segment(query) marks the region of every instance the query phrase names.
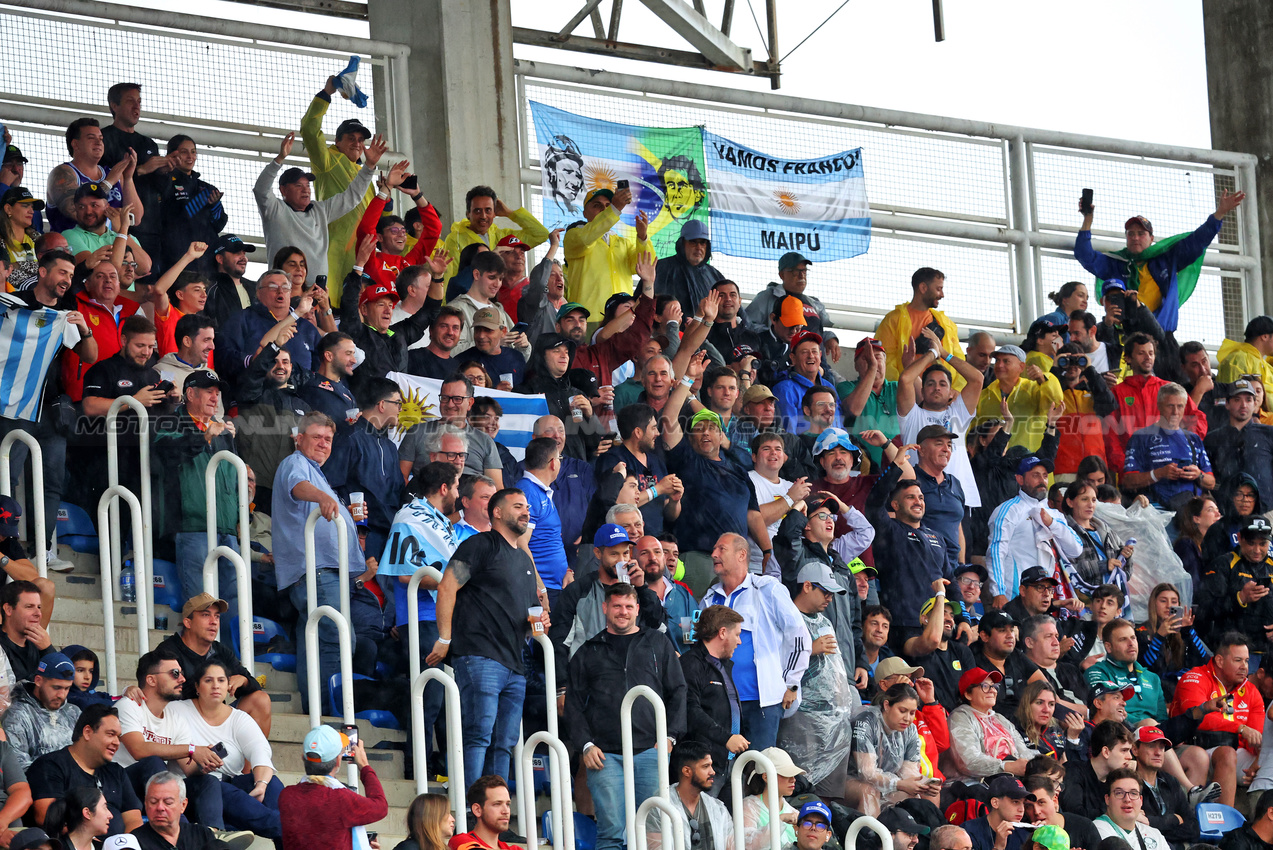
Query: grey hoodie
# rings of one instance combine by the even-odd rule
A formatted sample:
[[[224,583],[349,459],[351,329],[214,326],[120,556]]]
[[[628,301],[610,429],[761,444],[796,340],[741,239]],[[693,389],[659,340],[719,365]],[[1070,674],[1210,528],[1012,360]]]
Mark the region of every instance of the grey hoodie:
[[[33,695],[34,683],[25,682],[15,689],[15,698],[3,718],[2,724],[9,743],[24,771],[30,768],[33,761],[40,756],[69,746],[81,709],[67,700],[58,710],[50,710],[43,707]]]

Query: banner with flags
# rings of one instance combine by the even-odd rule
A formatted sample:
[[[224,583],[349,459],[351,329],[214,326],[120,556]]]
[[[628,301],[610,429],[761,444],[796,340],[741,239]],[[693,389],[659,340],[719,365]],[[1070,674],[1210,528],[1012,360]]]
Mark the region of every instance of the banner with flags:
[[[704,159],[702,127],[666,128],[641,127],[588,118],[532,101],[531,108],[539,157],[542,166],[543,224],[551,230],[584,220],[583,205],[588,192],[600,188],[615,191],[620,180],[627,180],[635,202],[623,212],[620,227],[630,234],[636,213],[643,210],[649,218],[648,235],[658,257],[672,256],[682,225],[691,219],[707,223],[710,211]]]
[[[489,397],[497,400],[503,410],[497,442],[506,447],[517,460],[524,459],[525,448],[531,438],[535,420],[549,412],[544,395],[525,395],[480,387],[474,387],[475,397]],[[411,427],[422,422],[438,418],[439,401],[442,380],[421,377],[399,372],[389,372],[386,377],[398,384],[403,400],[397,428],[389,435],[397,445]]]
[[[758,152],[707,131],[704,135],[708,184],[713,198],[710,214],[712,251],[731,256],[776,260],[789,251],[797,251],[815,262],[844,259],[866,253],[870,244],[870,221],[861,148],[811,160],[790,160]]]

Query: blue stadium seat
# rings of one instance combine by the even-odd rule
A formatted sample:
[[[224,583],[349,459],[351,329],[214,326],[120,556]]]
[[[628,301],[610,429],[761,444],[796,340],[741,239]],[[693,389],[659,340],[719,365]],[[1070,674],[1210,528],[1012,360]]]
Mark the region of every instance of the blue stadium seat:
[[[181,612],[186,598],[182,591],[178,569],[175,563],[155,558],[153,562],[153,575],[152,580],[154,591],[154,601],[156,606],[167,605],[173,612]]]
[[[254,615],[253,620],[253,646],[267,646],[277,637],[289,639],[281,625],[270,619]],[[281,672],[295,672],[297,667],[297,656],[293,653],[259,652],[255,654],[255,661],[269,664]],[[228,641],[237,653],[239,647],[238,618],[228,618]]]
[[[575,850],[595,850],[597,835],[597,823],[591,818],[577,812],[573,814],[574,820]],[[550,844],[553,842],[552,831],[552,810],[546,810],[541,817],[541,824],[542,840]]]
[[[97,531],[92,521],[86,512],[79,506],[62,501],[59,506],[57,517],[57,536],[59,542],[70,546],[75,552],[99,554],[99,544]]]
[[[391,712],[380,710],[355,711],[355,718],[367,720],[374,727],[387,729],[400,730],[401,726]],[[334,714],[341,715],[342,697],[342,677],[339,672],[331,676],[329,680],[329,698]],[[355,681],[360,680],[373,681],[372,677],[356,673],[351,677]]]
[[[1219,804],[1204,803],[1197,806],[1197,815],[1202,839],[1217,841],[1225,834],[1239,828],[1245,824],[1245,818],[1237,809]]]

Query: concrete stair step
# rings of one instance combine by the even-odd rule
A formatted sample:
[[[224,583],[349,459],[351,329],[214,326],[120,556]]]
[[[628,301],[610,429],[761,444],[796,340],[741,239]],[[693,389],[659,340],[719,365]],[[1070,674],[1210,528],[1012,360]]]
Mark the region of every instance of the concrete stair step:
[[[289,743],[298,744],[310,730],[309,716],[296,713],[278,713],[279,705],[275,702],[271,728],[270,741],[275,745]],[[374,745],[383,741],[406,742],[406,732],[398,730],[382,729],[374,727],[366,720],[358,719],[359,735],[369,753]],[[325,723],[338,727],[343,724],[339,718],[323,718]],[[295,702],[298,713],[299,709],[299,698]]]
[[[377,763],[372,762],[372,766],[377,772],[377,776],[380,780],[390,807],[407,808],[416,795],[415,782],[401,779],[391,779],[381,775],[380,768]],[[303,773],[280,771],[277,776],[285,786],[295,784],[305,779]],[[432,792],[447,795],[447,789],[444,784],[431,782],[428,789]],[[345,778],[343,773],[339,776],[343,782]]]

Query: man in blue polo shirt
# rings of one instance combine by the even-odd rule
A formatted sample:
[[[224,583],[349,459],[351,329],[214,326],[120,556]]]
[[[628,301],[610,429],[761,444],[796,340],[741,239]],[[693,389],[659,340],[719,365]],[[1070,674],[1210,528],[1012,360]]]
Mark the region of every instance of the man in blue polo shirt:
[[[526,447],[524,460],[525,474],[516,487],[524,491],[529,509],[531,534],[529,546],[534,562],[547,593],[550,608],[556,604],[568,566],[563,538],[562,522],[553,500],[552,485],[561,471],[562,461],[558,442],[550,437],[540,437],[531,440]]]
[[[774,385],[773,390],[777,403],[777,411],[783,428],[792,433],[799,434],[808,430],[809,424],[802,414],[802,401],[806,392],[814,386],[826,386],[834,392],[834,385],[822,377],[822,336],[807,329],[800,329],[793,333],[789,342],[789,354],[790,366],[785,378]],[[838,428],[843,426],[843,416],[837,404],[832,425]]]
[[[952,458],[957,435],[940,424],[931,424],[921,428],[916,437],[918,462],[915,468],[915,477],[924,496],[924,522],[931,529],[939,534],[945,544],[950,564],[962,563],[960,530],[965,511],[964,491],[959,479],[945,471]]]
[[[1157,403],[1160,417],[1158,422],[1136,431],[1129,439],[1125,451],[1124,472],[1120,482],[1125,491],[1144,490],[1155,505],[1174,510],[1181,503],[1215,487],[1216,482],[1201,437],[1181,426],[1189,399],[1186,389],[1175,383],[1166,383],[1158,390]]]

